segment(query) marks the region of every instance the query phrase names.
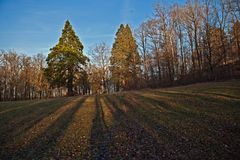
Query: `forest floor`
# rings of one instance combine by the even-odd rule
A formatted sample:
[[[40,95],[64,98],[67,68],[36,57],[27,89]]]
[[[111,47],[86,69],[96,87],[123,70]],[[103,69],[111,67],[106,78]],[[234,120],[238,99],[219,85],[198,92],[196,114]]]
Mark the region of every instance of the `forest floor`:
[[[202,83],[185,86],[160,89],[147,89],[139,91],[131,91],[108,95],[60,98],[44,100],[21,101],[15,102],[0,102],[0,159],[84,159],[146,159],[150,160],[155,159],[240,159],[240,80],[232,80],[230,81],[211,83]]]

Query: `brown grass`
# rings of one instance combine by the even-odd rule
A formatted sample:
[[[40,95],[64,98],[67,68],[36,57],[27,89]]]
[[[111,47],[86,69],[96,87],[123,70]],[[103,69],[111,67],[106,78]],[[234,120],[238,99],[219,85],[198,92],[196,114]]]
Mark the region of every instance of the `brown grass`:
[[[160,89],[124,92],[110,95],[65,98],[35,101],[8,102],[0,103],[0,159],[239,159],[240,129],[240,80],[229,81],[216,83],[208,83],[177,87]]]

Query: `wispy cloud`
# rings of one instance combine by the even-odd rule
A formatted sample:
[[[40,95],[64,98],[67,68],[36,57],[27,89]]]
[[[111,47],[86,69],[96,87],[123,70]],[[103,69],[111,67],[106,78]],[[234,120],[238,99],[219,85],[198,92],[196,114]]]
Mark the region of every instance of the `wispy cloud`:
[[[91,1],[71,0],[67,1],[51,0],[43,0],[39,1],[33,0],[24,0],[20,1],[18,0],[12,1],[8,0],[0,1],[0,8],[1,10],[0,19],[4,21],[0,26],[0,47],[5,49],[12,48],[16,49],[18,51],[31,54],[41,52],[48,53],[50,48],[57,43],[62,31],[66,19],[69,19],[76,33],[79,37],[83,44],[85,49],[92,44],[98,43],[103,41],[111,45],[114,40],[115,34],[121,23],[129,23],[133,26],[147,13],[151,13],[152,8],[151,5],[155,0],[145,0],[144,2],[139,0],[118,0],[114,1],[110,0],[95,0],[94,3]]]
[[[93,35],[84,35],[83,34],[84,38],[90,38],[88,39],[93,38],[106,38],[115,36],[112,34],[95,34]]]
[[[121,12],[122,16],[122,19],[123,23],[129,23],[129,22],[131,19],[132,18],[132,14],[133,14],[135,10],[134,9],[131,5],[131,1],[129,0],[124,0],[123,3],[122,14]]]
[[[60,10],[46,10],[48,11],[44,10],[29,10],[25,12],[32,15],[40,16],[55,15],[59,15],[57,14],[64,12]]]

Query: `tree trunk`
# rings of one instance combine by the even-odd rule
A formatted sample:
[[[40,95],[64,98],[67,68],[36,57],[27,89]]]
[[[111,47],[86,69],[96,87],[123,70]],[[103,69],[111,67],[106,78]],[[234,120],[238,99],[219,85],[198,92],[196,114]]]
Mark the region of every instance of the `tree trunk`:
[[[67,84],[67,90],[68,88],[67,95],[68,96],[73,96],[73,80],[72,76],[70,77],[69,78]]]
[[[238,56],[238,60],[240,60],[240,44],[239,40],[240,42],[238,35],[236,38],[237,48]]]
[[[73,90],[73,77],[74,77],[73,73],[73,69],[74,68],[70,67],[68,69],[69,74],[68,72],[67,86],[68,91],[67,92],[67,96],[73,96],[74,95]]]
[[[119,80],[115,85],[115,91],[118,92],[120,88],[119,84]]]

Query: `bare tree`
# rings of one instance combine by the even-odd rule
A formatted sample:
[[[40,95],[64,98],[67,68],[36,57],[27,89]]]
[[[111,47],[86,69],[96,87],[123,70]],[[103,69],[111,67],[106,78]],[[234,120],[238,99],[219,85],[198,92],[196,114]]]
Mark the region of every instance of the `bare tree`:
[[[227,26],[225,25],[227,25],[227,21],[229,16],[230,7],[225,3],[225,0],[220,0],[216,3],[218,4],[213,5],[214,9],[214,17],[216,17],[217,25],[220,30],[224,32],[225,32]],[[224,60],[225,65],[227,62],[227,55],[226,42],[225,44],[226,40],[226,38],[223,33],[222,35],[221,33],[219,41],[221,42],[222,53]]]
[[[184,51],[184,45],[185,31],[185,27],[183,19],[182,21],[184,14],[184,10],[177,5],[175,6],[174,6],[171,12],[171,20],[173,24],[172,24],[174,28],[175,33],[177,37],[177,42],[179,47],[180,53],[180,72],[181,76],[183,76],[187,74],[186,67],[186,57]]]
[[[95,72],[97,72],[102,76],[98,76],[98,83],[100,82],[102,88],[102,92],[104,93],[109,92],[110,87],[109,80],[110,73],[109,72],[109,64],[110,64],[109,60],[110,54],[110,50],[108,46],[103,42],[98,44],[97,44],[89,51],[90,53],[91,58],[90,61],[95,65],[91,68],[95,70],[94,71],[95,75],[97,74]],[[97,70],[99,71],[96,71]]]
[[[135,31],[135,36],[137,39],[137,41],[141,55],[143,61],[142,65],[143,63],[143,72],[145,81],[148,81],[149,79],[149,67],[148,63],[149,59],[147,57],[149,51],[148,50],[148,45],[147,41],[148,43],[147,23],[145,22],[141,24],[139,28]]]
[[[199,34],[202,21],[202,9],[198,1],[197,0],[193,2],[189,1],[188,0],[185,10],[185,16],[184,14],[185,19],[189,34],[190,41],[192,49],[192,59],[194,70],[197,69],[199,74],[201,73],[202,65],[202,57],[199,46]],[[196,53],[196,57],[197,63],[198,69],[197,67],[196,69],[194,52]]]
[[[34,74],[36,78],[33,79],[34,88],[35,92],[35,97],[40,98],[40,99],[45,96],[46,96],[49,85],[44,75],[44,67],[46,66],[46,62],[45,61],[46,57],[42,54],[38,54],[35,56],[33,56],[33,74]]]

